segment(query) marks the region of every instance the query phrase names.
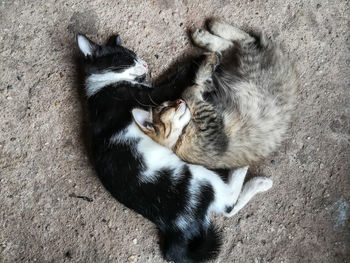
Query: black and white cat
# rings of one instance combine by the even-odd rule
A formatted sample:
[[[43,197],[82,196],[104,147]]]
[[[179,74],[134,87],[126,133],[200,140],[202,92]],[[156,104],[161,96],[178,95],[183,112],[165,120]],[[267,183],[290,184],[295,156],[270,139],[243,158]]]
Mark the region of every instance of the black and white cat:
[[[268,190],[272,185],[272,181],[266,178],[258,177],[247,182],[242,189],[247,167],[237,169],[232,171],[226,183],[215,173],[201,166],[186,164],[170,150],[156,143],[141,131],[139,126],[153,125],[145,117],[144,105],[150,105],[152,99],[162,100],[171,99],[176,95],[176,89],[160,92],[156,88],[152,89],[142,82],[147,72],[147,64],[134,53],[120,45],[120,37],[116,38],[115,46],[103,46],[94,43],[83,35],[78,35],[77,40],[79,48],[84,55],[86,77],[85,81],[92,128],[93,152],[96,171],[104,185],[118,201],[150,220],[156,225],[165,239],[162,248],[164,259],[179,262],[200,262],[215,257],[219,250],[221,242],[219,233],[215,229],[210,221],[210,214],[213,212],[231,216],[238,212],[255,194]],[[178,99],[178,107],[173,117],[187,121],[189,113],[183,112],[182,101]]]

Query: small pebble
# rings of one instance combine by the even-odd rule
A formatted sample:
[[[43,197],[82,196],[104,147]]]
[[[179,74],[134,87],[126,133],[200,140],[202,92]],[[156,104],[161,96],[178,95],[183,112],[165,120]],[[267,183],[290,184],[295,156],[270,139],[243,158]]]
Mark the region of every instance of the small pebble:
[[[12,88],[13,90],[12,85],[8,85],[7,88],[7,90],[12,90]]]
[[[271,164],[274,165],[276,164],[275,160],[271,160]]]
[[[133,244],[135,244],[136,246],[137,242],[137,239],[136,238],[132,240]]]
[[[137,260],[135,255],[132,255],[128,257],[128,262],[136,262],[136,260]]]
[[[10,96],[6,97],[7,100],[11,100],[14,99]]]
[[[21,76],[17,76],[17,80],[20,81],[22,80]]]
[[[156,59],[160,58],[158,57],[160,56],[156,54],[154,55]]]

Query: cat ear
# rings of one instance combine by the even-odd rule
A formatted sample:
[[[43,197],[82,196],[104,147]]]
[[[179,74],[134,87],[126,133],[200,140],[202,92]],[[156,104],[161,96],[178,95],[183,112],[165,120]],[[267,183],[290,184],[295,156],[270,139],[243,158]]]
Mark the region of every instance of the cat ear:
[[[90,40],[85,36],[81,34],[78,34],[77,36],[77,40],[78,46],[80,50],[86,57],[89,56],[93,56],[98,47],[98,45],[94,43],[94,42]]]
[[[121,44],[121,40],[120,35],[117,35],[115,39],[115,44],[118,46],[122,45]]]
[[[134,120],[141,130],[145,132],[150,132],[155,130],[152,122],[151,113],[147,111],[141,109],[137,109],[137,108],[132,110],[132,115]]]

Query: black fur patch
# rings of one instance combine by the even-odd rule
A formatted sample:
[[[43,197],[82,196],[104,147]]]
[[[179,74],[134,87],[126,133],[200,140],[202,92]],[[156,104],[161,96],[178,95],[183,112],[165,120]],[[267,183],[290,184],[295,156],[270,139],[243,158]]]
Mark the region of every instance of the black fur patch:
[[[141,85],[122,82],[104,87],[88,99],[92,131],[94,165],[98,175],[106,189],[121,203],[137,212],[155,223],[164,237],[163,253],[166,259],[178,262],[194,262],[198,260],[204,260],[214,257],[218,251],[221,243],[219,233],[209,224],[205,220],[207,210],[214,197],[212,186],[203,185],[199,193],[200,200],[188,220],[190,227],[185,231],[176,225],[176,219],[181,215],[185,214],[189,200],[189,187],[192,176],[186,164],[183,164],[182,171],[174,177],[174,171],[165,167],[154,174],[155,182],[145,182],[139,179],[146,165],[141,154],[136,152],[137,139],[121,143],[111,141],[112,136],[126,128],[132,121],[131,110],[136,107],[143,108],[147,105],[152,105],[153,101],[161,102],[178,98],[189,80],[184,78],[194,76],[193,64],[189,64],[172,75],[166,81],[156,85],[154,89],[145,88]],[[111,47],[99,46],[92,57],[87,57],[85,61],[85,71],[87,75],[107,70],[118,70],[133,65],[135,56],[133,52],[119,46]]]

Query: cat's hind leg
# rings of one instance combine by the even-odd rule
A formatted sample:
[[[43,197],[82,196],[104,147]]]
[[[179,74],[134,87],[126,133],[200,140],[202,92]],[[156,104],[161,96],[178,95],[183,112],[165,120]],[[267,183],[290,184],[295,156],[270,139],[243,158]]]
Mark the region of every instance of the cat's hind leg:
[[[247,174],[248,166],[243,167],[232,170],[227,183],[225,183],[220,179],[220,183],[214,183],[214,179],[212,185],[214,186],[216,195],[216,200],[213,211],[222,214],[226,216],[230,216],[230,214],[234,208],[237,201],[241,192],[246,174]]]
[[[231,217],[236,214],[240,210],[257,194],[268,190],[272,187],[273,183],[274,182],[270,179],[265,177],[255,177],[247,182],[244,186],[242,191],[239,195],[237,202],[230,213],[226,214],[226,216]]]
[[[229,177],[228,183],[230,190],[230,198],[234,204],[236,203],[241,192],[246,175],[247,174],[248,166],[244,166],[246,167],[238,168],[232,171]]]
[[[256,40],[246,32],[236,27],[226,23],[223,21],[219,19],[214,19],[210,21],[209,20],[208,27],[210,31],[210,32],[217,36],[229,41],[233,41],[242,42],[242,41],[247,42],[252,42]]]
[[[230,41],[214,35],[205,30],[201,29],[196,29],[192,34],[192,39],[194,43],[198,46],[209,50],[213,52],[222,52],[230,47],[234,44]]]

